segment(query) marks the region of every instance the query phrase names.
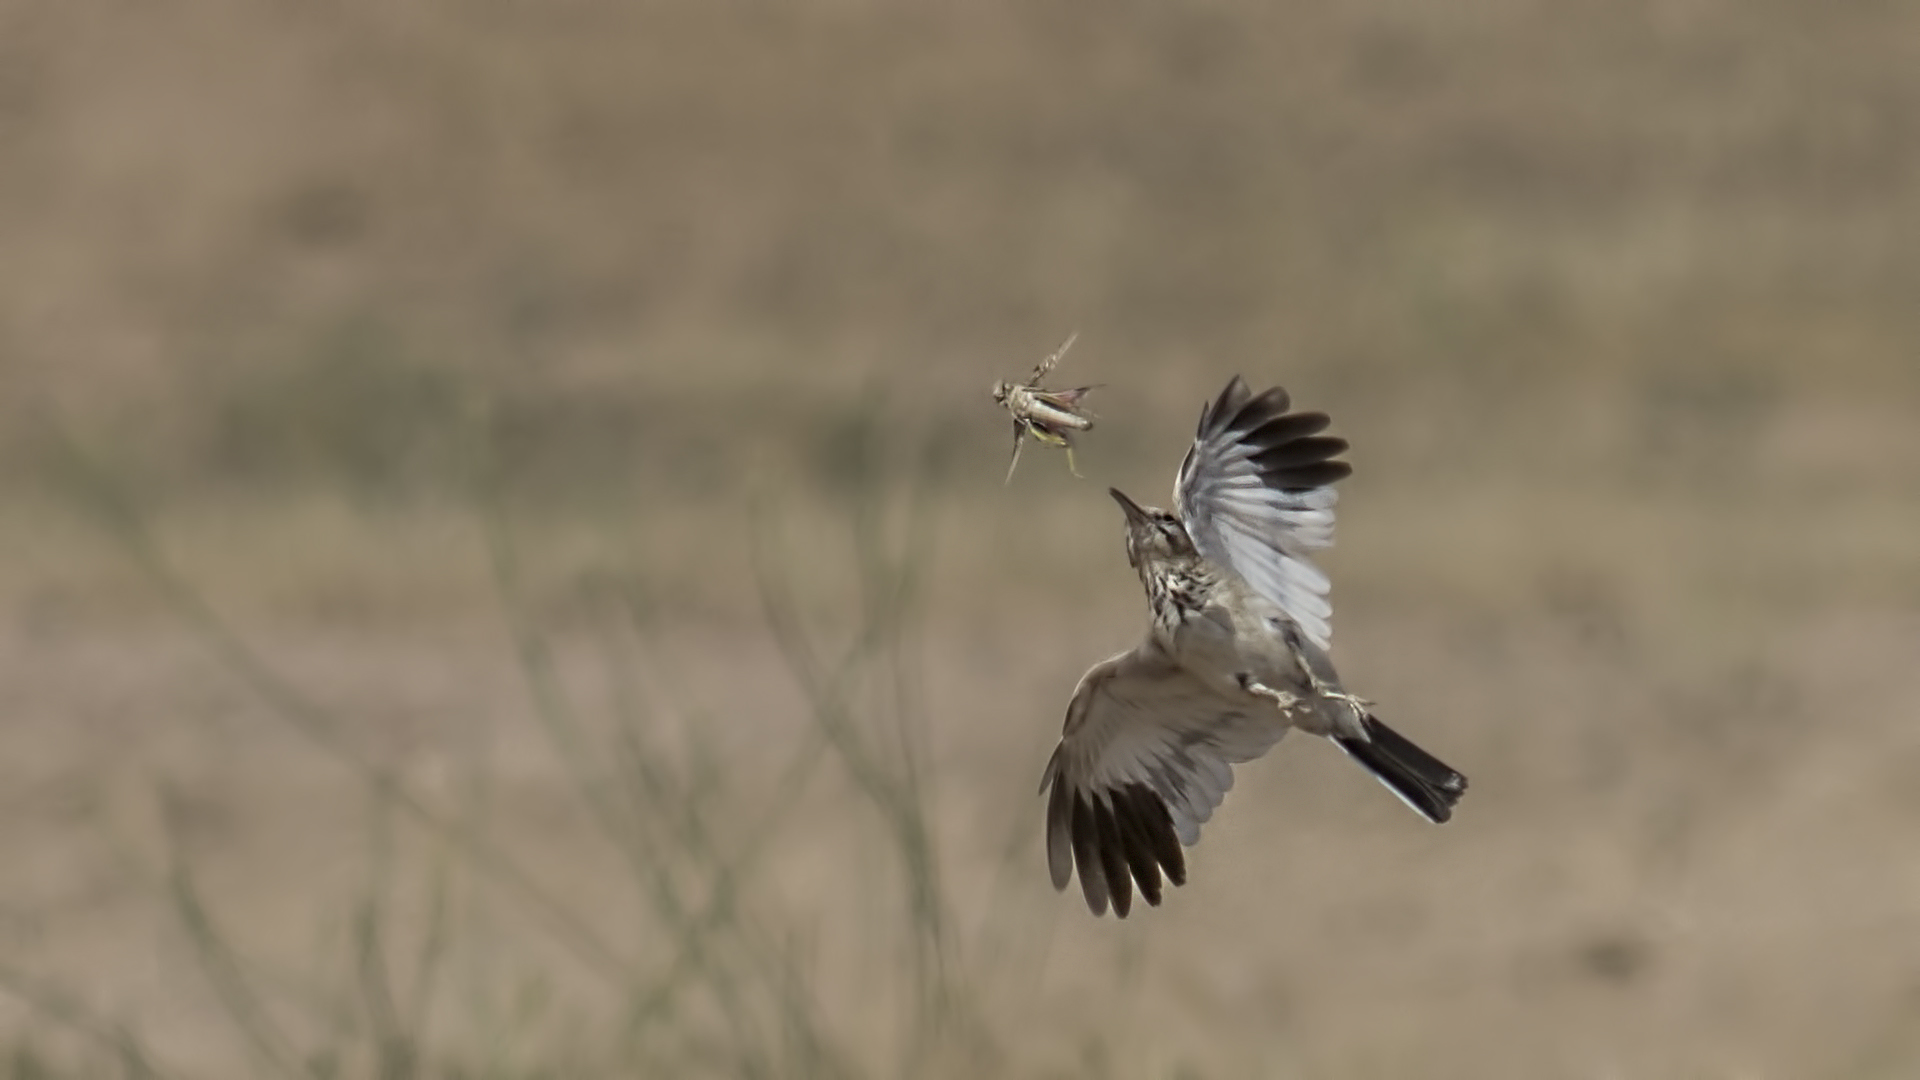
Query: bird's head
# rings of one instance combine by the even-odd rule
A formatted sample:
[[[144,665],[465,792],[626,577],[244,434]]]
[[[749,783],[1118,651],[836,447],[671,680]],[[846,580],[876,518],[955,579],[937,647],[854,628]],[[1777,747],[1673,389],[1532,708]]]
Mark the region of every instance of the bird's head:
[[[993,384],[991,392],[995,403],[1005,405],[1014,385],[1004,380],[996,380]]]
[[[1117,489],[1110,488],[1109,493],[1121,507],[1127,523],[1127,552],[1130,565],[1137,569],[1145,562],[1154,562],[1176,558],[1193,556],[1196,550],[1181,520],[1169,510],[1141,506]]]

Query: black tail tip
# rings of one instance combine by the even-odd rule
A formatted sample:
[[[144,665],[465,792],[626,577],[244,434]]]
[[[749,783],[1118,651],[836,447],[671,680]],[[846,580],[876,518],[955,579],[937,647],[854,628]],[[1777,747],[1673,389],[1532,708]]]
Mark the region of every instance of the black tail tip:
[[[1441,824],[1451,820],[1454,808],[1469,787],[1467,778],[1370,714],[1365,720],[1369,739],[1339,738],[1336,742],[1404,802],[1432,823]]]

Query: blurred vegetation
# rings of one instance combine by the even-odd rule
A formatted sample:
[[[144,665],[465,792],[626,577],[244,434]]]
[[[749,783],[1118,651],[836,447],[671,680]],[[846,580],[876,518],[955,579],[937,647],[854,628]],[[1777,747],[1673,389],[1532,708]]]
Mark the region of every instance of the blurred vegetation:
[[[758,523],[754,575],[767,623],[816,733],[769,779],[723,760],[712,716],[660,659],[675,620],[653,611],[639,582],[600,579],[590,633],[615,693],[599,714],[584,710],[560,669],[554,634],[526,604],[512,529],[494,500],[496,447],[483,443],[463,466],[478,500],[498,602],[539,732],[558,759],[588,828],[629,877],[638,912],[582,907],[495,836],[490,791],[498,764],[485,742],[463,766],[456,802],[445,806],[355,744],[344,721],[282,673],[169,564],[120,477],[76,443],[62,442],[70,496],[93,517],[200,647],[313,753],[343,769],[367,802],[365,846],[345,918],[316,964],[297,972],[277,971],[241,950],[199,882],[190,853],[197,794],[160,780],[165,865],[147,885],[165,900],[228,1033],[225,1041],[258,1075],[440,1077],[656,1074],[734,1076],[973,1075],[1004,1060],[1005,1051],[982,1022],[979,983],[1003,980],[992,915],[958,938],[925,786],[930,768],[917,645],[929,488],[940,458],[908,443],[905,464],[891,456],[870,408],[842,452],[850,483],[847,549],[859,596],[848,633],[816,626],[798,604],[777,521]],[[827,1015],[809,970],[808,928],[757,866],[794,826],[790,810],[827,764],[839,765],[844,787],[831,828],[875,838],[893,862],[899,907],[866,913],[865,960],[889,978],[862,1018]],[[177,1076],[135,1031],[32,973],[0,964],[0,985],[67,1054],[90,1046],[130,1076]],[[13,1076],[69,1076],[24,1041],[15,1049]],[[324,396],[308,415],[323,438],[333,401]],[[520,936],[514,949],[495,939],[504,925]],[[297,455],[312,447],[296,437],[283,444]],[[549,965],[588,979],[575,987]]]

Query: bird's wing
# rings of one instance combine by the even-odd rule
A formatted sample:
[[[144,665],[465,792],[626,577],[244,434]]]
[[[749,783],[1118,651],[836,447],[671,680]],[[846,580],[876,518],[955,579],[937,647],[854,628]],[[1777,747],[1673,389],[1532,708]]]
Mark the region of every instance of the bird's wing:
[[[1192,845],[1234,781],[1230,765],[1262,756],[1287,730],[1276,711],[1221,696],[1146,645],[1097,664],[1082,679],[1069,706],[1063,736],[1044,774],[1042,792],[1050,791],[1047,815],[1047,856],[1053,885],[1064,890],[1077,863],[1085,900],[1096,915],[1104,913],[1110,901],[1118,917],[1129,914],[1134,883],[1151,906],[1161,902],[1161,872],[1176,886],[1186,881],[1182,845]]]
[[[1232,569],[1297,623],[1307,638],[1325,650],[1330,644],[1329,579],[1308,559],[1308,553],[1333,543],[1335,491],[1331,485],[1351,473],[1348,463],[1332,460],[1348,447],[1343,439],[1317,435],[1330,424],[1325,413],[1289,413],[1289,395],[1278,386],[1255,396],[1237,375],[1202,412],[1194,442],[1181,465],[1175,480],[1175,503],[1201,556]]]

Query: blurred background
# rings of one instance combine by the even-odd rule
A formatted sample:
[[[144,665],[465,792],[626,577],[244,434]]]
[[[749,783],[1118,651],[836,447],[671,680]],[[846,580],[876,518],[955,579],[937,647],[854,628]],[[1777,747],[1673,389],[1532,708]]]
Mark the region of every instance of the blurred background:
[[[92,5],[0,1],[0,583],[0,1071],[11,1076],[469,1076],[1892,1077],[1920,1059],[1920,7],[1763,1],[1267,4],[486,2]],[[1250,766],[1162,908],[1099,921],[1046,885],[1036,784],[1076,678],[1141,633],[1144,610],[1106,485],[1161,503],[1200,404],[1236,371],[1328,412],[1353,448],[1332,572],[1341,669],[1387,718],[1473,778],[1454,824],[1428,828],[1322,743],[1293,739]],[[1010,486],[993,378],[1017,378],[1077,329],[1054,385],[1102,384],[1075,480],[1059,454],[1030,448]]]

